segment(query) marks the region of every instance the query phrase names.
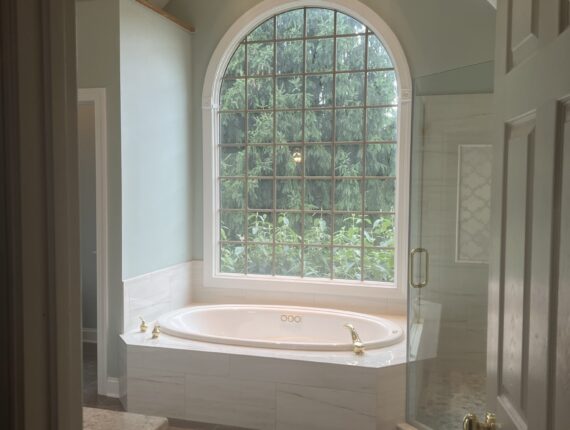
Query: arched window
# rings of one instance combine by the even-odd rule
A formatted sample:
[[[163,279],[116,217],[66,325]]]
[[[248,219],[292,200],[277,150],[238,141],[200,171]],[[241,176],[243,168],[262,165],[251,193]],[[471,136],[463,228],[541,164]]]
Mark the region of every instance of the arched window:
[[[210,252],[212,275],[224,278],[295,282],[393,287],[397,277],[400,251],[407,214],[403,214],[402,188],[402,152],[399,77],[392,58],[379,36],[361,21],[343,11],[321,7],[302,7],[275,14],[258,25],[240,40],[231,53],[217,84],[217,108],[211,120],[215,128],[212,134],[214,173],[211,186],[215,197],[204,214],[214,218],[213,245]]]

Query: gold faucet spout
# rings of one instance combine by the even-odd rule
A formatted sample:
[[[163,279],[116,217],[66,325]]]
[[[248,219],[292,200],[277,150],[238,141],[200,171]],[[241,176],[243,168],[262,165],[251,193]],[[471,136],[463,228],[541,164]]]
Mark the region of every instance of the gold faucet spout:
[[[348,328],[351,334],[353,346],[353,352],[357,355],[361,355],[364,353],[365,349],[364,344],[361,340],[358,333],[352,324],[347,323],[344,327]]]

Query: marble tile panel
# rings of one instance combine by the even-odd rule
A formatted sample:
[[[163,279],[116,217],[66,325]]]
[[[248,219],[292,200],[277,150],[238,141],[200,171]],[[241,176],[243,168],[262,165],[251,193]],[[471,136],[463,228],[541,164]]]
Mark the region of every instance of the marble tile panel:
[[[277,384],[277,406],[276,429],[281,430],[345,430],[349,429],[368,430],[376,430],[376,407],[377,399],[376,395],[365,393],[357,393],[353,391],[336,390],[284,384]]]
[[[375,393],[377,388],[376,379],[379,369],[372,368],[354,367],[343,365],[313,363],[302,361],[286,360],[245,356],[231,356],[230,361],[230,377],[235,378],[282,383],[297,384],[307,386],[337,389],[360,392]]]
[[[186,395],[185,414],[187,419],[263,430],[274,428],[275,420],[275,384],[265,382],[241,380],[210,376],[206,377],[194,375],[186,375]]]
[[[184,405],[185,385],[184,374],[179,372],[175,372],[168,370],[154,370],[143,368],[129,368],[127,380],[128,388],[128,403],[129,411],[171,417],[184,417]]]
[[[227,354],[172,349],[166,348],[142,348],[143,367],[155,370],[166,369],[187,374],[208,375],[227,375],[229,372],[229,358]]]
[[[406,364],[387,367],[380,370],[378,379],[377,416],[377,428],[384,430],[391,430],[395,429],[397,424],[405,421],[406,393]]]

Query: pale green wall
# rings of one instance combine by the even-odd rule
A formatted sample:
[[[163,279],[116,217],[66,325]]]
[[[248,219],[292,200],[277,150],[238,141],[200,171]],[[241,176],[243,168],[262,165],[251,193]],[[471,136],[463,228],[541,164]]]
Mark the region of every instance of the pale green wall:
[[[121,111],[123,211],[123,277],[126,279],[190,260],[191,256],[191,215],[190,122],[191,34],[185,30],[133,0],[120,0]]]
[[[108,134],[107,138],[108,172],[108,219],[109,235],[108,239],[109,251],[108,256],[109,322],[108,373],[112,376],[118,375],[119,369],[117,360],[119,335],[122,330],[122,313],[123,305],[121,251],[121,137],[120,133],[119,32],[119,3],[114,0],[95,0],[91,1],[78,1],[76,7],[77,23],[78,88],[106,88],[107,104],[107,124]]]
[[[494,46],[495,11],[485,0],[362,0],[371,8],[390,26],[399,39],[407,56],[414,77],[428,75],[469,65],[487,62],[493,59]],[[192,117],[194,128],[192,133],[193,209],[194,239],[192,245],[192,259],[202,259],[202,228],[203,224],[202,203],[202,160],[201,101],[204,77],[210,58],[219,41],[235,20],[261,1],[257,0],[171,0],[167,7],[169,12],[195,25],[197,32],[193,35],[192,78],[193,95],[191,104],[195,107]]]

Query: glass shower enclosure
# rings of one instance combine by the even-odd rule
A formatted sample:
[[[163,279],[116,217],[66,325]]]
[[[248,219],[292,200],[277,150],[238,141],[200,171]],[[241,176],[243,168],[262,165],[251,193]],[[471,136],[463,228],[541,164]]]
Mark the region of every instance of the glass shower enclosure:
[[[410,218],[410,263],[408,301],[407,421],[420,430],[453,430],[461,428],[463,416],[468,412],[484,415],[486,400],[486,347],[489,221],[490,211],[493,80],[493,63],[485,63],[415,79],[414,92]]]

